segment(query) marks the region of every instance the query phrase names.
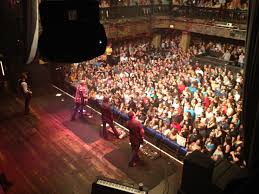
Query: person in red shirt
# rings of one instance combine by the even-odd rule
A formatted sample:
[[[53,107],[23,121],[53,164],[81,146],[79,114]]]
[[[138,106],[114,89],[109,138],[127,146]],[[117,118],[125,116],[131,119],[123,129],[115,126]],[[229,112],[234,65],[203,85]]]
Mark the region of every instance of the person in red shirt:
[[[208,108],[210,106],[211,102],[208,96],[205,96],[203,100],[203,103],[206,108]]]
[[[181,94],[182,92],[183,94],[183,90],[184,91],[186,87],[183,82],[184,81],[180,81],[177,86],[177,87]]]
[[[132,111],[128,113],[129,119],[130,119],[127,124],[127,128],[129,129],[129,140],[131,144],[132,151],[131,158],[129,162],[129,166],[132,167],[136,166],[138,161],[140,161],[139,152],[140,145],[143,144],[144,138],[144,129],[140,121],[137,120],[135,115]]]
[[[143,101],[146,105],[149,101],[147,97],[144,97],[143,100]]]
[[[104,97],[103,101],[101,105],[101,115],[103,128],[102,133],[102,135],[106,140],[108,136],[106,126],[106,124],[110,124],[109,125],[113,131],[114,135],[119,139],[123,138],[122,137],[122,133],[121,135],[116,129],[113,122],[113,115],[110,104],[109,103],[109,99],[108,97]]]
[[[76,117],[76,115],[78,112],[79,110],[80,114],[81,118],[83,115],[83,109],[86,103],[88,96],[88,90],[86,84],[86,80],[81,80],[79,85],[77,86],[75,96],[75,107],[72,115],[71,120],[74,121]]]
[[[171,127],[177,130],[179,134],[181,132],[182,128],[180,124],[174,121],[171,125]]]

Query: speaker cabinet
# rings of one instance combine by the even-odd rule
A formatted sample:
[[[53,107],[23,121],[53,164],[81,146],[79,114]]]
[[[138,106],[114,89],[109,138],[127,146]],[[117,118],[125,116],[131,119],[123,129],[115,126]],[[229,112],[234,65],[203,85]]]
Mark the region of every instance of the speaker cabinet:
[[[238,167],[237,165],[233,164],[226,160],[222,160],[218,162],[217,162],[214,168],[212,180],[213,185],[214,185],[223,193],[229,185],[233,184],[236,181],[240,181],[239,186],[241,185],[241,180],[242,180],[248,177],[248,173],[246,169]]]
[[[195,151],[188,155],[187,155],[184,161],[182,180],[181,187],[181,191],[185,193],[186,194],[206,194],[211,193],[212,189],[211,183],[212,181],[212,177],[214,165],[214,161],[207,155],[198,151]]]

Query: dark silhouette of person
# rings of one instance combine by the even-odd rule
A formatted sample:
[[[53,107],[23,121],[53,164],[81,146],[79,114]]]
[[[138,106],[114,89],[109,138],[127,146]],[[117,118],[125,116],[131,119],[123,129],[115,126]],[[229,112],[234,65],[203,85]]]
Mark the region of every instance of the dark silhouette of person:
[[[113,115],[110,104],[109,103],[109,99],[108,97],[104,97],[103,101],[101,105],[101,115],[103,128],[102,133],[103,138],[107,139],[108,137],[106,126],[107,122],[113,131],[115,136],[120,139],[122,138],[120,133],[117,130],[114,125],[113,120]]]
[[[129,130],[129,140],[131,144],[132,153],[131,156],[129,163],[129,166],[132,167],[136,166],[139,161],[140,161],[139,152],[140,145],[143,144],[144,138],[144,129],[140,121],[137,120],[135,115],[132,111],[128,113],[128,115],[130,120],[127,123],[127,127]]]
[[[20,86],[24,99],[24,114],[29,114],[30,110],[30,108],[29,107],[32,95],[32,92],[29,87],[28,82],[28,78],[27,73],[22,73],[20,80]]]

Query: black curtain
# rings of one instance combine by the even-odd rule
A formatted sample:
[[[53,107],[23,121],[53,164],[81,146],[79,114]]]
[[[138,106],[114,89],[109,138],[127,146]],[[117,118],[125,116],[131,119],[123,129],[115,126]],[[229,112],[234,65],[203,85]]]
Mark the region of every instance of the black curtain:
[[[253,169],[258,168],[259,162],[259,24],[259,1],[255,0],[249,2],[248,22],[247,37],[246,47],[247,57],[245,71],[244,99],[243,108],[243,114],[245,134],[245,155],[248,165],[247,163],[249,169]]]
[[[9,82],[9,85],[14,92],[16,91],[17,87],[17,80],[19,75],[22,70],[23,66],[23,45],[22,43],[24,39],[23,22],[23,18],[22,3],[16,5],[16,1],[12,0],[0,0],[0,53],[4,55],[5,63],[7,68],[6,75]]]

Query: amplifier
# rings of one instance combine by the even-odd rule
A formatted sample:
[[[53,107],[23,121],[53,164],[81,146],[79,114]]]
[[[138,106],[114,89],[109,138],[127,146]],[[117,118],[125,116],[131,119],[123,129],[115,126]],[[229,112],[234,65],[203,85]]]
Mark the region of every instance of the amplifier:
[[[148,194],[148,192],[141,188],[136,188],[133,186],[122,184],[117,181],[104,178],[98,178],[92,185],[92,189],[91,194]]]
[[[214,166],[214,161],[207,155],[199,151],[195,151],[186,156],[184,160],[183,172],[182,176],[181,189],[184,193],[189,194],[208,194],[208,193],[212,194],[212,190],[211,186],[213,170]]]

